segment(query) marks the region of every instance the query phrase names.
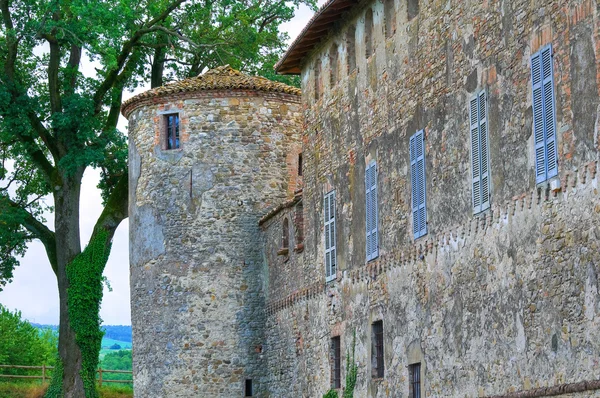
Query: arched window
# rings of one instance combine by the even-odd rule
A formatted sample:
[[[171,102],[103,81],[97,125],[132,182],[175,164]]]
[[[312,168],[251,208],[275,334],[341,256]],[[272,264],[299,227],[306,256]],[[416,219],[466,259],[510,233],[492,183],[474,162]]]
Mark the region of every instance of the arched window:
[[[282,236],[282,249],[286,249],[289,248],[289,222],[287,217],[283,219]]]
[[[373,13],[371,7],[366,11],[365,20],[364,36],[365,44],[365,52],[366,58],[370,58],[373,53]]]
[[[350,74],[356,67],[355,39],[355,31],[356,27],[353,25],[351,25],[348,30],[346,34],[347,58],[348,74]]]

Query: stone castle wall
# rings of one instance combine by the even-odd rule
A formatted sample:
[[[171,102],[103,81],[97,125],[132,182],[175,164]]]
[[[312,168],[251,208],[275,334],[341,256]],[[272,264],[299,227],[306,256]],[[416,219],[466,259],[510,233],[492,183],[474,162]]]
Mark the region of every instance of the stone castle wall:
[[[299,139],[301,112],[298,95],[238,90],[223,90],[180,94],[142,102],[130,113],[130,158],[131,288],[135,395],[142,397],[243,397],[246,379],[252,379],[254,396],[265,396],[261,346],[264,341],[264,296],[262,288],[262,258],[258,220],[268,209],[292,196],[297,184],[297,174],[293,159],[300,151]],[[179,113],[181,149],[164,150],[164,114]]]
[[[408,397],[408,364],[422,362],[425,397],[491,396],[600,379],[599,283],[600,203],[597,172],[600,149],[600,3],[591,0],[439,1],[394,0],[393,34],[386,33],[385,1],[358,5],[305,61],[302,76],[305,112],[304,145],[304,250],[289,263],[276,254],[277,232],[282,222],[274,216],[265,233],[269,280],[294,280],[292,290],[283,295],[274,289],[265,292],[268,301],[265,353],[267,359],[269,392],[274,397],[320,397],[331,385],[330,341],[333,336],[342,336],[342,353],[349,349],[354,330],[359,371],[356,397]],[[530,57],[547,43],[553,45],[560,189],[550,192],[547,185],[536,187],[534,175]],[[491,210],[475,217],[471,208],[469,119],[469,99],[480,89],[487,90],[491,172]],[[428,235],[416,241],[412,237],[409,137],[421,129],[425,129]],[[379,258],[365,262],[365,166],[370,159],[378,162]],[[323,222],[323,195],[336,189],[337,248],[338,272],[336,281],[325,285]],[[371,378],[371,324],[380,319],[384,326],[385,378]],[[347,30],[353,25],[357,69],[349,70]],[[373,10],[373,32],[365,31],[365,10]],[[408,3],[419,3],[417,15],[408,19]],[[373,55],[366,59],[366,40],[373,40]],[[583,392],[576,396],[600,396],[598,390]]]

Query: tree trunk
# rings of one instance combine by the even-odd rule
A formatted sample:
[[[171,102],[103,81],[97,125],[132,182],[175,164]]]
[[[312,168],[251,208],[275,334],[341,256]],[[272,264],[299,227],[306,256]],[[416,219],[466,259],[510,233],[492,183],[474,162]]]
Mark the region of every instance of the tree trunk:
[[[65,179],[61,189],[55,192],[55,219],[57,250],[58,280],[60,307],[59,350],[60,363],[46,395],[47,398],[98,398],[95,380],[96,372],[103,333],[100,329],[99,313],[103,287],[102,276],[110,251],[110,243],[116,229],[122,220],[127,217],[127,175],[121,178],[110,196],[106,206],[99,218],[89,242],[85,249],[81,251],[79,231],[79,209],[81,181],[83,170],[74,176]]]
[[[163,85],[163,78],[165,58],[165,47],[157,47],[155,51],[152,63],[151,74],[151,88],[159,87]]]
[[[73,176],[64,179],[63,183],[59,190],[54,192],[55,206],[55,228],[56,234],[59,300],[60,304],[59,355],[63,367],[62,392],[65,398],[80,398],[85,396],[84,386],[80,372],[82,361],[82,353],[76,342],[75,333],[72,328],[68,308],[68,295],[69,281],[67,275],[66,268],[81,251],[79,224],[80,189],[82,172],[78,172]]]

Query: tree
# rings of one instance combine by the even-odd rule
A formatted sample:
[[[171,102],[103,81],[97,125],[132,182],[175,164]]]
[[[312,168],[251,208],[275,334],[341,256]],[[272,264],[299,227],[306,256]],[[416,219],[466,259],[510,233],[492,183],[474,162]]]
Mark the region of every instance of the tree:
[[[43,364],[52,366],[56,358],[57,348],[57,340],[56,335],[51,329],[40,329],[36,328],[26,321],[22,319],[19,311],[11,312],[0,304],[0,364],[13,365],[20,365],[39,366]]]
[[[12,278],[13,269],[31,241],[37,239],[43,243],[50,264],[57,278],[60,305],[59,360],[53,381],[46,396],[96,397],[95,376],[102,336],[98,314],[102,293],[102,276],[115,230],[128,213],[126,137],[116,128],[124,91],[144,83],[148,73],[153,86],[161,85],[167,79],[198,74],[206,67],[228,62],[249,72],[265,70],[281,52],[285,36],[278,32],[278,25],[292,17],[294,9],[301,1],[314,7],[314,0],[275,1],[271,0],[217,1],[155,0],[151,1],[111,0],[96,2],[85,0],[0,0],[1,29],[0,36],[0,287]],[[84,171],[89,167],[102,169],[100,186],[105,206],[95,225],[91,238],[82,251],[79,229],[80,186]],[[95,63],[95,75],[84,75],[81,63],[87,59]],[[54,226],[47,226],[42,216],[46,212],[54,212]],[[52,204],[42,201],[43,197],[52,197]]]

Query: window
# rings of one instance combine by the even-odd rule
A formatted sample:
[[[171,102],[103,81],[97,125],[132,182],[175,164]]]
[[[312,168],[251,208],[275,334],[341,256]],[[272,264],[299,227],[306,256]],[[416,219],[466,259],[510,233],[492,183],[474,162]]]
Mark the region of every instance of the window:
[[[338,49],[337,44],[334,43],[331,48],[330,51],[329,57],[330,65],[330,86],[333,87],[335,86],[339,77],[338,76]]]
[[[302,153],[299,153],[298,158],[298,176],[302,176],[303,169],[303,160]]]
[[[383,321],[378,321],[372,324],[372,350],[371,354],[372,370],[372,378],[384,378],[384,357],[383,334]]]
[[[366,11],[365,20],[364,30],[365,50],[365,55],[367,59],[371,57],[373,53],[373,13],[371,7]]]
[[[348,74],[349,74],[356,69],[356,64],[355,41],[355,29],[356,29],[355,25],[351,25],[348,30],[346,34],[347,56]]]
[[[179,115],[177,114],[164,115],[166,127],[166,132],[165,136],[166,142],[166,149],[170,150],[171,149],[176,149],[180,148],[179,131]]]
[[[489,152],[487,122],[486,97],[484,90],[473,97],[470,102],[470,121],[471,155],[472,187],[472,202],[474,215],[490,208],[490,187],[489,164]]]
[[[386,38],[392,37],[395,32],[396,17],[394,0],[385,0],[384,6],[385,22],[385,32]]]
[[[419,0],[407,0],[408,20],[410,20],[414,18],[419,12]]]
[[[554,91],[553,72],[553,61],[552,46],[548,45],[531,57],[531,66],[533,101],[533,121],[535,152],[535,163],[536,183],[541,183],[557,175],[558,173],[558,161],[556,139],[556,125]]]
[[[372,161],[366,169],[365,174],[366,202],[366,206],[365,210],[366,216],[366,260],[369,261],[378,257],[378,209],[377,186],[377,169],[376,162]]]
[[[314,91],[315,101],[318,101],[320,96],[320,85],[321,65],[321,60],[319,59],[318,58],[315,67],[315,74]]]
[[[341,341],[339,336],[331,338],[331,349],[332,365],[331,384],[331,388],[336,389],[341,388]]]
[[[336,279],[336,235],[335,202],[335,191],[332,191],[325,195],[324,202],[324,224],[325,246],[325,258],[326,278],[326,282]]]
[[[303,224],[303,204],[301,201],[296,205],[295,214],[295,218],[294,222],[295,230],[295,242],[296,246],[295,248],[297,251],[302,249],[304,247],[300,245],[302,245],[304,237],[303,235],[304,231]]]
[[[245,382],[245,392],[244,396],[247,397],[252,397],[253,395],[253,390],[252,379],[246,379]]]
[[[283,219],[282,232],[282,249],[286,249],[289,248],[289,222],[287,218],[287,217]]]
[[[420,398],[421,396],[421,366],[420,362],[415,364],[409,365],[409,398]]]
[[[426,190],[426,182],[424,150],[424,131],[420,130],[410,138],[411,181],[412,191],[412,205],[413,227],[414,238],[416,239],[427,234]]]

